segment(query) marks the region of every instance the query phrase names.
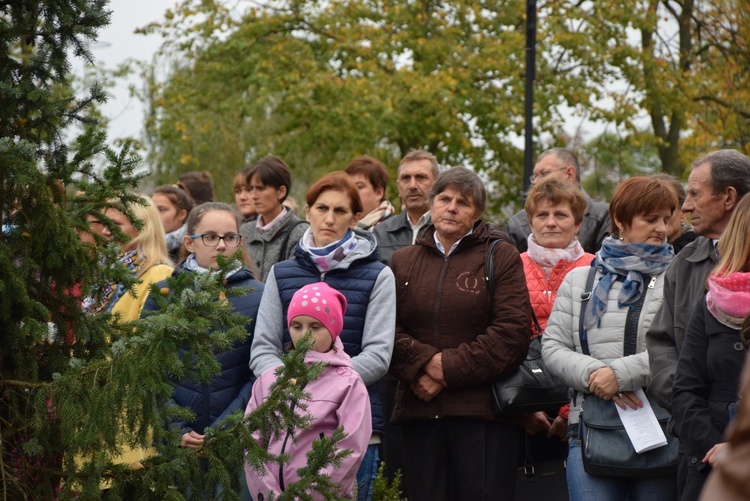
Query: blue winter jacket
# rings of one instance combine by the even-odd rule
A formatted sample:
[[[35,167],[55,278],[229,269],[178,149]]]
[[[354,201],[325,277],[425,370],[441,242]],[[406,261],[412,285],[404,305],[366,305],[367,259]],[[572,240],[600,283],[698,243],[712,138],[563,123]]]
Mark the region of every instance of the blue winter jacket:
[[[302,287],[322,280],[345,296],[347,301],[343,330],[340,336],[345,352],[353,358],[361,352],[362,334],[371,293],[378,277],[385,266],[379,262],[376,248],[366,257],[356,261],[346,269],[333,269],[321,277],[321,273],[312,261],[308,253],[298,245],[295,250],[295,258],[275,264],[274,271],[285,318],[293,294]],[[378,384],[373,384],[367,387],[371,404],[373,433],[382,435],[384,427],[384,415],[378,391]],[[283,331],[283,346],[287,346],[291,340],[286,322]]]
[[[173,421],[173,426],[179,427],[183,433],[194,430],[202,435],[206,427],[214,425],[238,409],[244,410],[250,397],[255,377],[249,368],[250,353],[254,330],[255,321],[264,285],[255,280],[252,272],[244,267],[227,278],[227,289],[242,287],[249,287],[254,290],[246,295],[227,297],[235,312],[243,314],[249,318],[246,328],[248,335],[245,339],[236,342],[232,348],[226,351],[216,353],[216,357],[221,367],[221,372],[214,377],[209,384],[191,381],[172,381],[174,391],[171,403],[191,409],[196,415],[193,422]],[[157,307],[155,302],[149,297],[142,311],[155,311]],[[174,270],[173,275],[193,272],[180,266]],[[167,282],[159,282],[158,287],[166,287]],[[185,352],[181,350],[180,355],[184,356]]]

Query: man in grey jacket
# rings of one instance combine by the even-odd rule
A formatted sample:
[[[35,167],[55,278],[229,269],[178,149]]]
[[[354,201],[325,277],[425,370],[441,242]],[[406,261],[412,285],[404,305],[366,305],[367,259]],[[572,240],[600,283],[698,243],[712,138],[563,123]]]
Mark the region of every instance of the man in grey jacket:
[[[414,243],[419,232],[431,222],[429,210],[429,195],[439,171],[437,161],[435,156],[424,150],[412,150],[401,160],[397,175],[397,185],[402,205],[402,213],[386,220],[372,230],[378,242],[379,260],[389,266],[392,253],[399,249]]]
[[[543,177],[552,176],[557,178],[580,189],[580,167],[577,156],[570,150],[562,148],[552,148],[540,154],[537,160],[531,180],[533,184]],[[594,201],[584,192],[587,203],[587,208],[579,231],[578,238],[584,250],[592,254],[598,251],[604,238],[610,234],[609,207],[607,203]],[[525,252],[528,246],[527,241],[531,231],[525,210],[521,210],[510,218],[505,227],[505,232],[520,253]]]
[[[664,296],[662,305],[647,333],[647,341],[651,378],[646,392],[662,406],[671,411],[672,386],[680,351],[693,309],[706,292],[705,283],[710,272],[718,261],[715,245],[728,223],[732,213],[740,199],[750,191],[750,158],[734,150],[718,150],[693,161],[687,187],[687,197],[682,208],[683,212],[691,214],[692,225],[699,237],[688,245],[679,253],[665,273]]]

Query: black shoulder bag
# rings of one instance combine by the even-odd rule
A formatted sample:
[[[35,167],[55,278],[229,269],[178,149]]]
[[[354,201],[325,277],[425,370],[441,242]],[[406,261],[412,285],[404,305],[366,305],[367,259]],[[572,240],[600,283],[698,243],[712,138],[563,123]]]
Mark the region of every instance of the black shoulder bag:
[[[540,411],[555,410],[570,401],[570,393],[568,387],[548,371],[543,362],[541,354],[542,330],[532,308],[532,318],[537,336],[531,339],[527,356],[521,364],[510,376],[496,381],[491,384],[495,413],[497,417],[504,415],[521,415]],[[494,240],[490,244],[486,259],[485,270],[489,293],[492,300],[494,292],[493,255],[494,247],[498,240]]]
[[[637,454],[617,412],[616,404],[612,401],[605,401],[593,394],[586,394],[583,400],[580,418],[579,431],[584,469],[588,473],[592,475],[618,477],[658,477],[673,474],[677,471],[678,455],[678,439],[667,432],[669,413],[649,397],[649,402],[668,441],[667,445]],[[645,290],[640,299],[630,307],[626,320],[623,352],[625,356],[636,354],[637,328],[646,294]],[[579,336],[582,352],[590,356],[587,334],[584,325],[584,317],[588,301],[591,297],[596,269],[592,266],[589,272],[585,291],[581,298],[581,307],[579,323]]]

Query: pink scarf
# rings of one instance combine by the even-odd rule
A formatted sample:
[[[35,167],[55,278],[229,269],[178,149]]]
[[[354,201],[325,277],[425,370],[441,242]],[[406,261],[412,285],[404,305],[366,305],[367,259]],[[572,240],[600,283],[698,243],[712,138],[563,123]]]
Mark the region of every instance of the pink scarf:
[[[540,246],[536,241],[532,233],[528,238],[528,247],[527,252],[532,261],[541,266],[548,281],[552,271],[560,260],[573,262],[582,257],[585,252],[577,238],[573,238],[569,244],[564,248],[548,248]]]
[[[745,318],[750,312],[750,273],[744,272],[736,272],[726,276],[710,276],[708,280],[708,292],[706,297],[707,307],[711,314],[722,324],[733,329],[739,330]]]

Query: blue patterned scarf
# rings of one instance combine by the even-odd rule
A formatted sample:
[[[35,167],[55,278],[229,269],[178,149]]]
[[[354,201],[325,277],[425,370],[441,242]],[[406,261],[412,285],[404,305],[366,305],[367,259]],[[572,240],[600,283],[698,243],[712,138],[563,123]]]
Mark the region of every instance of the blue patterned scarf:
[[[644,275],[656,276],[664,272],[675,257],[670,244],[656,245],[641,243],[625,243],[608,236],[603,242],[601,248],[596,254],[594,265],[599,272],[603,275],[593,290],[589,307],[586,312],[585,327],[588,329],[599,325],[600,320],[606,309],[608,295],[614,280],[623,280],[623,285],[618,296],[618,306],[631,305],[640,299],[644,289]]]

